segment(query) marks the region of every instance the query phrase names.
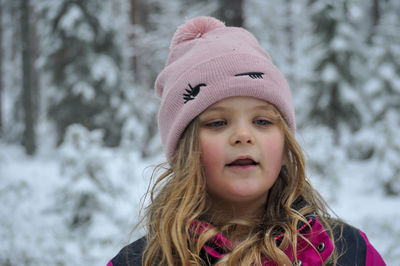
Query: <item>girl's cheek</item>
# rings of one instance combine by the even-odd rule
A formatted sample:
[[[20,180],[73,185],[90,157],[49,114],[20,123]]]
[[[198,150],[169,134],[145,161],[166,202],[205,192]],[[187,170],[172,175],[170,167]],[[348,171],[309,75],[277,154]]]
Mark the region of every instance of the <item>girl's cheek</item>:
[[[221,142],[216,138],[203,138],[205,139],[200,139],[200,143],[201,157],[204,165],[205,164],[206,165],[212,162],[217,162],[215,161],[221,160],[222,152]]]

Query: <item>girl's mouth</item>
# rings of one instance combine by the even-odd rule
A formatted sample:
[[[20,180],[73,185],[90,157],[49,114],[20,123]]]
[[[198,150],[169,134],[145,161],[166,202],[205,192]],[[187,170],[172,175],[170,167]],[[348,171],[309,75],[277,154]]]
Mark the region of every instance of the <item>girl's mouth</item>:
[[[240,170],[245,170],[253,168],[257,166],[258,164],[259,163],[250,158],[245,158],[243,159],[237,159],[226,165],[227,167]]]

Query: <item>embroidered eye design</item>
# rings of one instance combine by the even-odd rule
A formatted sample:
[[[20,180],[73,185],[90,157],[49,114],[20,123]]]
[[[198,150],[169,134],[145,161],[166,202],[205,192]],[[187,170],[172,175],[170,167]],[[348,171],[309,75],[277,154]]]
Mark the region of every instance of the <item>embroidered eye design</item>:
[[[202,82],[194,87],[192,87],[190,83],[189,85],[188,83],[189,89],[185,89],[186,93],[183,94],[183,99],[185,100],[184,104],[185,104],[189,101],[194,99],[198,94],[200,92],[200,88],[203,86],[208,86]]]
[[[261,76],[265,74],[261,72],[248,72],[244,73],[237,74],[234,76],[248,76],[253,79],[263,79],[263,76]]]

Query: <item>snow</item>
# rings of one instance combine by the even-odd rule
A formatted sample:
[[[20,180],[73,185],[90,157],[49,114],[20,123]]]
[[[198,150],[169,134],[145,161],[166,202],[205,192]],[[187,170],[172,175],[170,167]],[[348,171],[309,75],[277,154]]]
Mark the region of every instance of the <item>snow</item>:
[[[1,181],[0,186],[2,207],[0,209],[0,216],[2,217],[0,225],[0,233],[2,240],[0,244],[0,254],[13,254],[18,260],[12,262],[22,266],[25,259],[46,263],[46,258],[42,257],[44,250],[55,251],[56,246],[54,246],[54,233],[57,229],[57,218],[46,215],[46,207],[49,199],[49,195],[56,183],[60,181],[58,177],[57,166],[54,159],[46,157],[28,158],[24,155],[21,148],[17,147],[0,145],[0,177]],[[31,265],[38,265],[41,263],[34,263]],[[0,264],[3,260],[0,257]]]
[[[74,30],[81,40],[89,42],[94,40],[95,36],[95,34],[92,29],[88,24],[84,23],[79,23]]]
[[[328,83],[334,82],[338,80],[339,75],[338,75],[336,67],[332,64],[327,64],[324,68],[322,72],[322,80]]]
[[[373,95],[379,92],[382,87],[382,81],[380,79],[374,78],[372,78],[368,80],[364,87],[365,92],[371,95]]]
[[[72,92],[76,95],[82,95],[84,100],[88,102],[89,102],[95,98],[95,91],[93,87],[91,85],[84,81],[80,81],[76,83],[75,83],[72,88]]]
[[[85,261],[90,265],[106,265],[106,260],[114,256],[128,239],[129,232],[137,222],[140,201],[146,190],[149,179],[140,178],[141,173],[145,167],[139,164],[137,155],[124,153],[124,158],[120,153],[116,152],[103,167],[115,171],[111,176],[116,182],[114,188],[118,189],[121,185],[125,186],[125,191],[115,196],[97,193],[99,199],[106,211],[94,211],[90,230],[86,234],[84,227],[78,230],[71,228],[67,232],[63,222],[71,215],[62,208],[70,208],[75,198],[69,198],[67,202],[58,202],[59,198],[64,192],[61,188],[66,188],[77,194],[95,191],[93,182],[86,178],[78,178],[72,183],[67,182],[69,173],[62,174],[62,158],[65,151],[61,149],[45,152],[34,157],[25,156],[22,149],[17,146],[0,144],[0,199],[1,203],[0,214],[2,218],[0,225],[0,254],[7,254],[18,265],[25,265],[25,261],[30,261],[29,265],[56,265],[58,259],[65,262],[69,261],[69,257],[73,257],[74,265],[78,265]],[[127,171],[129,167],[130,179],[134,175],[135,179],[129,184],[122,173]],[[82,247],[91,243],[93,250],[82,253]],[[144,233],[140,229],[132,235],[133,239]],[[52,258],[47,255],[50,253],[59,254]],[[0,257],[0,265],[4,263]],[[135,163],[127,165],[131,161]]]
[[[338,51],[343,51],[347,50],[348,46],[348,44],[347,40],[342,37],[344,36],[339,36],[335,38],[334,39],[331,45],[332,49]]]
[[[112,87],[113,86],[117,83],[118,75],[117,73],[118,71],[113,59],[111,57],[104,55],[99,55],[101,56],[96,56],[93,63],[92,62],[91,70],[93,78],[97,81],[104,79],[108,86]]]
[[[391,64],[387,63],[381,64],[383,65],[378,66],[378,72],[381,76],[387,80],[390,80],[396,77],[397,76],[396,73],[395,67]]]
[[[39,18],[37,27],[40,41],[40,57],[37,62],[42,86],[40,104],[43,111],[39,114],[38,129],[39,153],[33,157],[26,156],[20,145],[7,143],[20,143],[23,128],[21,109],[21,57],[18,40],[19,29],[17,7],[9,2],[4,2],[4,89],[3,94],[4,136],[0,143],[0,265],[105,265],[122,247],[145,233],[143,225],[136,226],[141,216],[140,210],[149,202],[146,193],[154,165],[164,160],[159,136],[155,133],[158,105],[151,89],[156,75],[164,65],[171,36],[184,19],[207,14],[217,14],[218,1],[201,2],[194,4],[178,1],[150,0],[148,25],[130,25],[128,1],[85,1],[88,14],[84,14],[77,4],[69,4],[67,10],[61,10],[67,1],[35,0],[33,6],[44,16]],[[400,191],[400,134],[399,95],[400,89],[399,60],[398,15],[393,11],[394,1],[386,1],[379,26],[371,44],[365,43],[370,31],[370,3],[357,0],[348,2],[348,16],[344,16],[343,2],[315,1],[311,6],[307,0],[285,1],[279,4],[262,0],[246,0],[244,4],[245,25],[266,49],[292,86],[299,128],[296,136],[304,148],[310,181],[324,197],[340,218],[364,231],[389,265],[397,265],[400,258],[399,196],[388,196],[384,185],[392,181],[394,191]],[[102,130],[90,131],[79,125],[70,126],[61,146],[56,148],[55,124],[48,121],[48,106],[58,107],[64,98],[72,93],[81,96],[88,103],[96,99],[102,89],[109,96],[107,102],[111,105],[102,107],[99,116],[106,117],[94,126],[108,125],[119,119],[121,139],[120,147],[114,148],[105,147],[102,139],[107,134]],[[337,84],[343,101],[353,107],[366,106],[360,112],[361,128],[356,133],[347,129],[353,121],[342,122],[339,135],[310,116],[316,102],[322,108],[328,106],[330,93],[314,96],[332,82]],[[63,34],[77,39],[86,53],[66,66],[48,66],[49,57],[60,49],[62,55],[72,47],[64,47]],[[332,39],[324,40],[330,30],[322,28],[316,33],[317,26],[324,27],[324,21],[337,26]],[[51,79],[52,71],[64,67],[65,80],[61,82]],[[114,42],[108,50],[98,46],[97,40],[108,38]],[[133,55],[138,56],[135,80],[129,67]],[[81,65],[89,66],[90,73],[82,74]],[[334,62],[325,55],[333,53],[339,62]],[[73,104],[63,105],[61,111],[68,112]],[[53,25],[60,14],[58,28],[54,29]],[[55,122],[67,120],[71,117],[58,117]],[[90,18],[98,27],[96,36]],[[314,15],[324,15],[316,23]],[[108,115],[114,107],[116,116]],[[344,73],[355,79],[351,83]],[[132,43],[132,33],[137,37]]]
[[[333,136],[328,128],[319,127],[300,130],[298,137],[306,155],[306,163],[310,180],[313,185],[327,201],[335,214],[346,222],[358,228],[366,233],[370,241],[381,254],[388,265],[396,265],[400,251],[400,228],[396,222],[400,217],[398,209],[400,202],[400,197],[387,197],[378,181],[385,177],[385,169],[393,171],[393,165],[383,165],[382,161],[378,161],[373,158],[365,161],[349,160],[345,152],[334,144]],[[364,130],[355,140],[363,145],[376,141],[384,143],[384,139],[376,137],[376,132],[369,130]],[[347,146],[356,144],[351,142],[349,136]],[[392,177],[394,172],[390,172],[387,176]],[[398,155],[393,159],[398,162]],[[383,148],[388,144],[381,143]],[[383,161],[388,163],[387,158]]]
[[[160,161],[162,158],[144,161],[135,153],[129,154],[115,151],[107,158],[105,168],[111,167],[116,183],[125,184],[123,175],[129,172],[131,182],[122,200],[106,195],[102,201],[108,201],[111,207],[106,213],[95,213],[88,237],[90,239],[107,239],[109,244],[103,245],[99,242],[92,242],[93,250],[84,256],[79,238],[64,239],[60,234],[63,229],[61,224],[63,216],[56,215],[51,209],[55,207],[57,188],[64,184],[65,178],[61,174],[60,158],[64,156],[60,149],[30,157],[25,156],[21,148],[16,146],[0,144],[0,186],[2,206],[0,213],[3,218],[0,227],[0,235],[3,240],[0,245],[0,254],[5,253],[33,261],[32,265],[55,264],[56,260],[66,260],[70,256],[74,257],[74,262],[89,261],[95,265],[103,265],[126,244],[143,234],[142,228],[137,229],[129,240],[129,227],[132,228],[138,220],[139,210],[150,179],[151,170],[148,166]],[[344,163],[336,169],[336,175],[341,177],[340,182],[326,188],[333,180],[322,179],[315,175],[311,175],[311,181],[328,201],[335,212],[342,219],[365,232],[375,247],[384,257],[388,265],[394,265],[400,254],[400,247],[396,241],[400,241],[400,229],[393,221],[400,220],[400,214],[397,210],[400,205],[400,197],[385,197],[380,189],[376,189],[375,181],[369,179],[375,165],[367,163]],[[332,150],[333,143],[324,141],[324,145],[312,156],[318,158],[332,155],[325,150]],[[326,141],[331,138],[327,130],[322,129],[314,133]],[[93,190],[88,183],[81,180],[75,186],[88,190]],[[124,232],[110,217],[123,221],[127,227]],[[48,258],[49,251],[59,253],[52,259]],[[335,153],[335,161],[340,161],[341,153]],[[382,234],[390,238],[382,238]]]
[[[400,78],[398,77],[394,77],[392,81],[393,87],[393,89],[397,92],[395,93],[399,93],[400,95]]]
[[[340,171],[344,180],[342,185],[336,189],[337,199],[331,206],[338,216],[350,224],[360,229],[366,233],[370,241],[381,254],[388,265],[396,265],[400,254],[400,228],[397,223],[400,218],[400,214],[398,210],[400,205],[400,199],[395,197],[385,197],[375,184],[375,181],[370,179],[369,171],[375,172],[371,165],[359,163],[346,166]]]
[[[350,4],[349,12],[350,16],[354,18],[354,19],[358,19],[362,18],[363,14],[363,12],[361,8],[357,5],[353,4]]]
[[[62,17],[60,21],[60,26],[67,31],[72,31],[81,18],[84,17],[84,14],[83,14],[81,9],[76,5],[70,5],[70,6],[67,13],[63,16]]]

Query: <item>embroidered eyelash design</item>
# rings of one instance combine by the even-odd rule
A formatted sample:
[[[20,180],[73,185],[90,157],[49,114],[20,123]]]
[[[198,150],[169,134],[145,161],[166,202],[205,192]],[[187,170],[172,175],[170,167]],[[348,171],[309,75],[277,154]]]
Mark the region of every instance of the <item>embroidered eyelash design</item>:
[[[190,89],[185,89],[186,93],[183,94],[183,99],[185,100],[184,104],[185,104],[189,101],[194,99],[198,94],[200,92],[200,88],[203,86],[207,86],[205,85],[207,84],[201,83],[192,88],[191,84],[188,84],[188,85]]]
[[[248,72],[244,73],[237,74],[234,76],[245,76],[247,75],[253,79],[263,79],[262,75],[264,75],[265,74],[261,72]]]

